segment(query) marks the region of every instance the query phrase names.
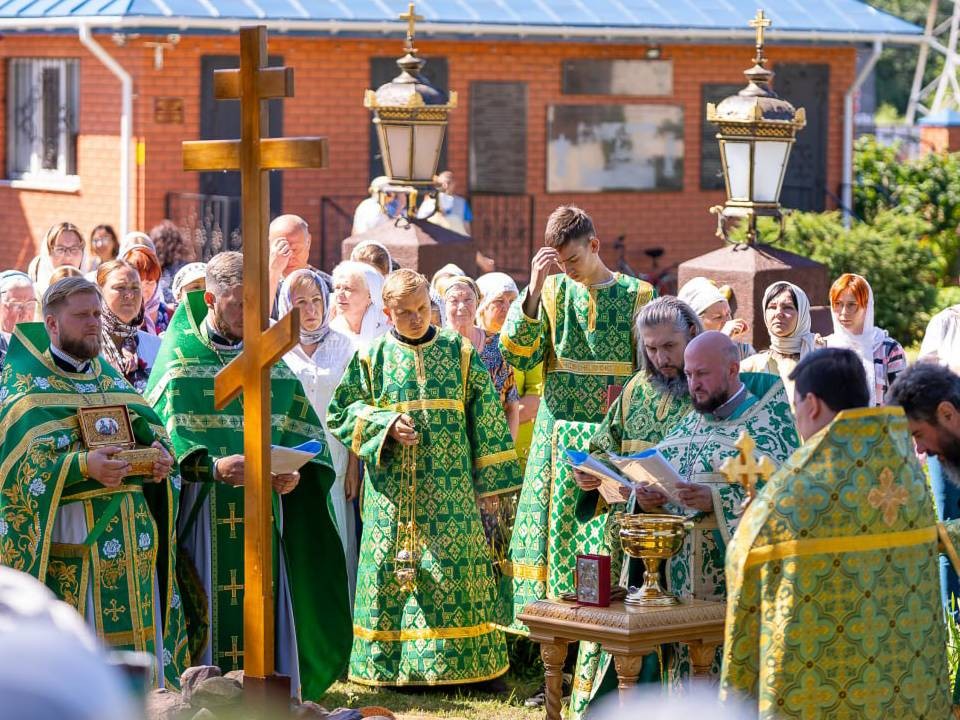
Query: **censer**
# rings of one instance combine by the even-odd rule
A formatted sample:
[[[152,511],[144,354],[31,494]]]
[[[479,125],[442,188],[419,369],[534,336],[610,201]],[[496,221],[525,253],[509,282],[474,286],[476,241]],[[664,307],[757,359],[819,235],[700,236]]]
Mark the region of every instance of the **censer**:
[[[614,520],[620,525],[619,536],[624,552],[631,557],[642,560],[645,567],[643,585],[639,588],[631,588],[623,602],[630,604],[648,606],[666,606],[680,603],[676,596],[665,591],[661,585],[659,568],[662,561],[669,559],[680,550],[686,532],[693,528],[693,523],[683,516],[667,514],[617,513]]]
[[[416,581],[420,558],[417,536],[416,512],[416,446],[402,448],[401,469],[400,496],[398,500],[396,551],[394,561],[394,573],[402,593],[413,593],[417,587]]]

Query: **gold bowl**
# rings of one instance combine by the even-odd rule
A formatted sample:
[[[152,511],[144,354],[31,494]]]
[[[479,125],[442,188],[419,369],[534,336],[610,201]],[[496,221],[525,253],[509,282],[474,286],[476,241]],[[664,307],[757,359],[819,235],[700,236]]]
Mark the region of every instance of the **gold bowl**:
[[[686,531],[692,528],[692,523],[682,516],[666,514],[626,514],[620,513],[616,519],[620,527],[619,536],[624,552],[631,557],[642,560],[645,567],[643,586],[639,588],[630,588],[624,603],[640,605],[653,606],[671,605],[679,603],[677,597],[665,591],[661,586],[659,568],[661,561],[668,559],[680,550]]]

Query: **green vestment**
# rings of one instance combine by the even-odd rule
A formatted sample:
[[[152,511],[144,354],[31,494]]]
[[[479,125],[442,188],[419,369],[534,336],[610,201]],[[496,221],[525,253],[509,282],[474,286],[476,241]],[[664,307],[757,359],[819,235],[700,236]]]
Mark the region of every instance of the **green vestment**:
[[[641,452],[655,446],[692,408],[690,397],[685,393],[679,396],[662,392],[647,379],[646,373],[640,371],[625,385],[621,394],[609,410],[589,442],[589,450],[593,453],[612,453],[623,455]],[[574,680],[569,712],[571,718],[582,718],[590,701],[602,690],[616,689],[616,676],[610,669],[611,657],[596,643],[581,642]],[[612,586],[618,583],[625,586],[642,583],[642,578],[629,578],[628,568],[624,566],[622,547],[610,520],[612,516],[611,510],[624,510],[623,503],[610,507],[600,496],[598,491],[585,492],[578,489],[577,514],[583,523],[597,517],[605,521],[604,535],[608,540],[608,551],[611,556]],[[659,679],[659,662],[654,655],[645,663],[642,680]]]
[[[183,545],[201,519],[209,530],[204,539],[204,559],[191,562],[181,553],[181,574],[192,649],[197,657],[207,657],[226,671],[243,668],[243,532],[244,504],[243,488],[213,481],[213,459],[243,453],[243,398],[234,399],[224,410],[214,410],[214,377],[238,352],[218,349],[208,340],[205,320],[207,312],[202,293],[195,292],[179,306],[164,336],[145,395],[164,421],[186,482],[180,532]],[[279,576],[280,562],[284,563],[294,621],[302,697],[317,700],[344,669],[351,642],[346,572],[342,548],[326,499],[335,478],[325,444],[321,453],[300,470],[300,482],[290,494],[273,497],[275,533],[274,582],[278,624],[284,616]],[[311,439],[324,444],[324,431],[296,376],[282,361],[271,369],[273,444],[292,447]],[[197,568],[209,566],[209,583],[203,581]]]
[[[86,476],[87,452],[78,427],[77,408],[126,404],[137,443],[147,446],[158,440],[170,446],[161,421],[130,384],[101,358],[93,359],[90,373],[63,372],[52,360],[47,332],[41,323],[22,323],[15,329],[0,381],[0,562],[37,577],[93,624],[99,637],[112,649],[144,651],[161,659],[163,679],[168,686],[179,687],[179,675],[189,664],[186,633],[175,569],[176,526],[180,478],[176,464],[166,480],[156,484],[151,478],[129,477],[119,486],[111,489]],[[60,539],[69,513],[81,536]],[[163,648],[156,648],[156,636],[162,635]],[[155,607],[155,590],[159,591],[160,607]],[[156,618],[161,618],[162,628],[156,628]]]
[[[354,639],[349,679],[366,685],[407,686],[470,683],[497,677],[508,669],[505,637],[496,625],[498,601],[497,587],[476,499],[517,490],[519,469],[508,426],[490,376],[470,342],[450,331],[436,331],[434,338],[411,345],[388,333],[354,356],[329,407],[328,422],[331,432],[364,461],[363,528],[354,612]],[[390,427],[403,412],[414,418],[418,444],[406,449],[388,437]],[[396,572],[403,571],[402,551],[414,569],[413,584],[401,583]]]
[[[575,517],[576,488],[571,471],[559,459],[562,448],[582,449],[607,411],[609,387],[623,385],[636,368],[636,350],[633,334],[635,314],[655,295],[651,285],[633,278],[617,274],[609,283],[588,288],[563,275],[550,276],[544,284],[537,318],[528,318],[522,310],[526,292],[512,305],[501,335],[503,353],[507,362],[526,371],[544,362],[544,393],[538,412],[509,551],[509,561],[503,569],[506,624],[511,631],[526,634],[526,628],[516,618],[528,603],[571,590],[575,559],[574,547],[591,542],[602,522],[585,527]]]
[[[726,568],[728,604],[720,695],[751,698],[760,718],[910,719],[951,717],[946,635],[940,599],[937,546],[938,531],[933,499],[915,453],[902,409],[878,408],[846,411],[804,444],[768,482],[745,513],[728,549]]]
[[[678,596],[722,602],[726,597],[724,570],[726,548],[740,520],[739,514],[745,495],[741,485],[728,483],[718,470],[725,459],[737,456],[740,452],[735,445],[741,433],[746,432],[756,444],[756,453],[769,457],[775,467],[780,467],[800,444],[781,378],[767,373],[741,373],[740,377],[747,390],[747,396],[730,417],[723,419],[693,411],[687,414],[658,445],[661,452],[685,481],[710,485],[713,498],[713,512],[696,514],[694,528],[686,534],[681,550],[666,563],[667,588]],[[690,670],[687,646],[671,646],[668,676],[672,685],[689,675]],[[668,504],[663,508],[667,512],[688,516],[689,508]],[[718,650],[712,674],[719,675],[721,650]]]

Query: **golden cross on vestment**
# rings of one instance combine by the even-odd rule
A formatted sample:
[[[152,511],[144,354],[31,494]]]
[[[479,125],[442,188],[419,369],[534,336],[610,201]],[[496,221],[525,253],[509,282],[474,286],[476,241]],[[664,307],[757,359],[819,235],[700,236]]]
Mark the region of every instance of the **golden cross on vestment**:
[[[235,515],[236,503],[228,503],[229,517],[216,520],[218,525],[228,525],[230,529],[229,539],[236,539],[236,524],[244,524],[244,518]]]
[[[720,472],[726,479],[728,483],[742,485],[747,495],[747,503],[751,502],[755,497],[758,482],[767,480],[776,469],[769,457],[762,454],[758,460],[755,454],[756,444],[750,435],[744,431],[740,435],[735,445],[739,451],[737,455],[726,459],[720,467]]]
[[[127,609],[125,605],[119,605],[115,597],[111,601],[110,606],[103,609],[103,615],[110,615],[112,622],[117,622],[120,615],[126,612]]]
[[[398,15],[398,19],[408,22],[407,40],[406,51],[414,51],[413,45],[415,37],[415,30],[416,22],[424,20],[424,17],[416,14],[414,2],[410,2],[408,6],[408,12]]]
[[[266,99],[293,97],[293,69],[267,66],[267,28],[260,26],[240,30],[240,68],[214,71],[214,95],[218,100],[240,99],[241,138],[233,140],[183,142],[183,168],[188,171],[239,170],[241,177],[241,195],[244,281],[243,302],[244,345],[242,351],[215,376],[215,408],[221,409],[243,392],[245,522],[244,527],[244,635],[246,676],[262,679],[274,674],[273,524],[272,520],[270,368],[299,340],[299,312],[295,309],[270,328],[268,321],[272,298],[268,298],[268,170],[325,167],[327,156],[326,140],[319,138],[263,138],[268,126]]]
[[[756,61],[759,65],[763,57],[765,29],[772,25],[772,21],[765,16],[763,9],[758,9],[755,17],[749,21],[749,25],[755,29],[756,35],[755,43],[756,45],[757,57]]]
[[[224,659],[228,658],[232,660],[233,664],[233,669],[239,669],[239,658],[244,656],[244,651],[240,650],[238,646],[239,640],[238,636],[231,636],[231,651],[227,652],[219,652],[220,659]]]
[[[237,603],[237,593],[242,590],[244,590],[244,585],[237,582],[237,569],[230,569],[230,583],[226,585],[222,585],[217,588],[219,592],[231,592],[231,605],[235,606]]]

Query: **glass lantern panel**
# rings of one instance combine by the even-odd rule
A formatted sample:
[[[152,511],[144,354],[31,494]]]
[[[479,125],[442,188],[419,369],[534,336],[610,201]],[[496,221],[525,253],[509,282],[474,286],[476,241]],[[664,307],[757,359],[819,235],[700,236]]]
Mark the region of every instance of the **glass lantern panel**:
[[[411,126],[405,124],[401,125],[388,124],[384,123],[381,128],[385,142],[384,155],[384,164],[387,175],[398,181],[410,179],[411,163],[411,146],[412,130]]]
[[[790,143],[775,141],[757,141],[756,146],[754,180],[754,201],[759,202],[772,203],[778,201],[781,189],[781,185],[784,175],[783,170],[789,153]]]
[[[750,148],[751,142],[737,142],[725,141],[722,146],[724,156],[729,187],[729,200],[749,201]]]
[[[444,125],[420,125],[415,128],[416,138],[414,164],[414,180],[430,182],[436,173],[440,150],[443,139]]]

